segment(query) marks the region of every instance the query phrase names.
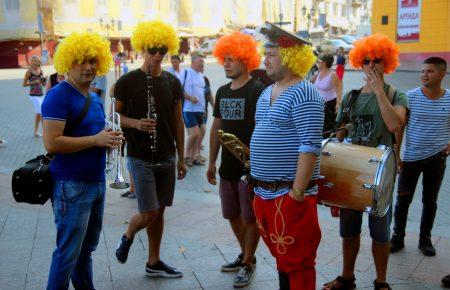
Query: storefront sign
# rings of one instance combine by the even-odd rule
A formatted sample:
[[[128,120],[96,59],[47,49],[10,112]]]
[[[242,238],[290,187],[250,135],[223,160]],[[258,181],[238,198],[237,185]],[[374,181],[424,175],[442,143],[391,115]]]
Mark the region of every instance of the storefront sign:
[[[419,41],[420,31],[420,20],[421,4],[421,0],[398,0],[398,7],[397,30],[397,41],[401,42],[404,41]]]

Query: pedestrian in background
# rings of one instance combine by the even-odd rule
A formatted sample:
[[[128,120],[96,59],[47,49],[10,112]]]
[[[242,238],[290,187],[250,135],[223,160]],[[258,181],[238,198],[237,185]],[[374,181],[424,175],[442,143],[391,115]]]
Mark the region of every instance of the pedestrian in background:
[[[317,90],[324,100],[325,101],[325,105],[324,109],[325,113],[325,117],[323,130],[324,132],[332,130],[335,126],[336,113],[338,109],[341,102],[342,94],[342,86],[335,72],[333,72],[331,68],[333,64],[334,59],[331,54],[324,53],[324,54],[319,55],[317,63],[319,70],[317,74],[312,77],[311,81],[315,86]],[[329,135],[328,133],[327,136],[322,136],[326,139]]]
[[[33,55],[30,59],[30,68],[26,72],[23,82],[24,87],[30,86],[29,94],[29,98],[33,106],[35,114],[34,129],[33,137],[41,137],[42,135],[38,131],[42,118],[41,117],[41,108],[44,98],[43,89],[46,83],[46,80],[43,74],[41,67],[41,62],[38,57]]]
[[[46,91],[47,93],[50,89],[54,87],[58,84],[65,80],[65,76],[64,74],[60,74],[56,72],[52,74],[51,74],[49,78],[49,81],[46,82]]]
[[[336,72],[337,76],[341,82],[342,82],[345,70],[345,66],[346,62],[345,53],[343,47],[339,47],[337,50],[337,51]]]

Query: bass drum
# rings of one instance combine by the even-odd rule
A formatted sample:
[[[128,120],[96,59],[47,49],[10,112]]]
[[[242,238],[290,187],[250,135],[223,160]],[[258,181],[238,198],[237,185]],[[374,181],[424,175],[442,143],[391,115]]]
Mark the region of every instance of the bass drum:
[[[392,202],[393,192],[396,174],[396,158],[394,152],[391,148],[383,146],[376,148],[344,143],[333,141],[329,142],[324,140],[320,169],[322,177],[319,187],[318,199],[320,203],[327,205],[353,209],[360,211],[366,211],[376,216],[383,217],[387,212]]]

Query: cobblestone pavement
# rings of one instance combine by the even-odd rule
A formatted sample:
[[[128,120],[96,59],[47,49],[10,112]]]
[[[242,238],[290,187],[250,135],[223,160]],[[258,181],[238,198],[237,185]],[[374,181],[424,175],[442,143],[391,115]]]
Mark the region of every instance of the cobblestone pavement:
[[[114,249],[130,218],[136,210],[135,200],[120,198],[119,191],[108,189],[103,231],[100,244],[93,257],[96,289],[213,289],[217,290],[232,289],[233,274],[220,273],[219,269],[224,262],[233,259],[239,253],[236,241],[227,222],[221,218],[220,201],[217,194],[218,187],[207,184],[205,177],[205,167],[191,167],[185,180],[177,182],[174,206],[167,210],[165,231],[162,248],[162,256],[165,261],[181,269],[185,273],[182,279],[165,279],[145,278],[144,271],[148,246],[145,232],[139,233],[132,248],[128,262],[124,266],[115,262]],[[27,160],[43,152],[42,139],[32,138],[32,107],[26,96],[27,90],[21,87],[24,70],[0,70],[0,136],[8,140],[7,146],[0,149],[0,289],[45,289],[52,249],[55,244],[55,232],[51,207],[49,203],[44,206],[33,206],[15,203],[11,197],[10,176],[12,170]],[[421,207],[421,187],[419,186],[410,212],[405,250],[390,257],[388,278],[394,289],[440,289],[440,279],[450,272],[450,235],[449,226],[450,198],[449,175],[447,171],[440,194],[438,211],[432,238],[439,254],[431,258],[421,255],[417,246]],[[317,286],[339,274],[342,261],[338,224],[338,220],[331,217],[327,208],[320,205],[319,215],[322,232],[322,240],[317,257]],[[247,289],[278,289],[278,284],[274,261],[264,244],[260,243],[257,254],[258,263],[255,280]],[[370,238],[364,229],[360,254],[357,261],[356,274],[358,289],[371,289],[375,271],[370,252]],[[397,73],[387,79],[404,91],[418,85],[418,73]],[[206,75],[210,78],[214,92],[225,81],[221,68],[214,64],[206,64]],[[344,89],[358,87],[363,81],[359,72],[347,72],[344,78]],[[205,138],[205,156],[207,156],[208,138]],[[450,78],[446,77],[446,87],[450,87]],[[49,73],[52,68],[44,68]],[[208,126],[213,121],[209,117]]]

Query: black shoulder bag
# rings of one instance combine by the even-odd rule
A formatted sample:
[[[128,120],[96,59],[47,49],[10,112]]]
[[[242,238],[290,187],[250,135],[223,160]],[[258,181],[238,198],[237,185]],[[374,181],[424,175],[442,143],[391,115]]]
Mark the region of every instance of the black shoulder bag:
[[[52,153],[46,153],[48,154],[38,156],[31,160],[27,161],[25,165],[15,170],[12,177],[12,190],[14,199],[18,202],[22,202],[32,204],[45,204],[52,194],[52,181],[49,169],[49,166],[54,157]],[[63,133],[64,136],[70,136],[76,128],[87,115],[92,100],[89,94],[86,99],[86,102],[81,113],[72,124],[67,122]]]

